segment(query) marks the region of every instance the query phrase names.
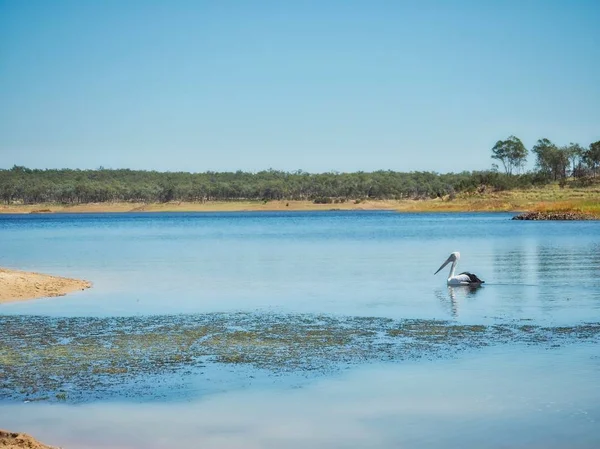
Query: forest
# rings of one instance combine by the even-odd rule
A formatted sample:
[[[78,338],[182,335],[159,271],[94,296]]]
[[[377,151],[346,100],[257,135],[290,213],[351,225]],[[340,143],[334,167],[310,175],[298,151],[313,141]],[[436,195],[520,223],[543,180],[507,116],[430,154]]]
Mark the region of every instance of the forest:
[[[101,168],[94,170],[60,169],[31,169],[20,166],[0,170],[0,201],[5,204],[23,204],[54,203],[71,204],[113,202],[157,202],[188,201],[193,202],[255,200],[305,200],[325,203],[361,199],[419,199],[449,196],[450,200],[457,193],[475,191],[483,186],[495,191],[537,186],[556,181],[563,182],[568,178],[577,178],[581,183],[595,177],[600,166],[600,141],[592,143],[587,150],[576,144],[558,148],[547,139],[540,139],[532,149],[536,159],[536,169],[525,173],[522,169],[529,153],[518,138],[511,136],[506,140],[497,142],[490,156],[502,164],[503,172],[494,164],[490,170],[442,174],[431,172],[406,172],[384,171],[345,173],[331,172],[327,173],[287,172],[270,169],[254,173],[241,171],[192,173],[184,172],[165,172]]]

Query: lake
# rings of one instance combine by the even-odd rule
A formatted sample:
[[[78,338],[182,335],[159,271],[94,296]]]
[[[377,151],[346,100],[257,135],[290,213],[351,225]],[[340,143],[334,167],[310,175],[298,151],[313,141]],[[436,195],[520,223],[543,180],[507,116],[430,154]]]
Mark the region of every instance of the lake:
[[[0,266],[91,280],[94,288],[63,297],[0,305],[5,388],[0,390],[0,427],[29,432],[48,443],[71,448],[169,448],[175,445],[207,447],[424,447],[598,447],[600,443],[600,329],[600,222],[513,222],[509,213],[328,212],[30,215],[0,215]],[[479,289],[446,287],[447,269],[432,275],[453,250],[462,252],[457,271],[472,271],[487,282]],[[152,357],[132,356],[134,346]],[[48,373],[55,369],[60,373],[54,380]]]

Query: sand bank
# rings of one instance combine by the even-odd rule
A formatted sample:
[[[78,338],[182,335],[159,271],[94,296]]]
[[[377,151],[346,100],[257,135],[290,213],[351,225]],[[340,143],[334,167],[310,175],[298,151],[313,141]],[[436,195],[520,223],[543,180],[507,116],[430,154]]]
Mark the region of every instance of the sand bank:
[[[62,296],[68,293],[85,289],[91,287],[91,283],[87,281],[54,276],[37,273],[20,271],[0,268],[0,303],[28,300],[37,298]]]
[[[375,210],[380,209],[394,210],[397,205],[397,201],[374,200],[362,201],[348,201],[341,203],[316,204],[311,201],[278,201],[226,201],[190,202],[146,203],[109,202],[105,203],[86,203],[74,205],[50,204],[16,205],[0,205],[0,213],[29,214],[74,213],[115,213],[138,212],[232,212],[255,211],[298,211],[339,210]]]
[[[7,449],[57,449],[53,447],[45,445],[39,442],[32,437],[26,434],[6,431],[0,429],[0,448]]]

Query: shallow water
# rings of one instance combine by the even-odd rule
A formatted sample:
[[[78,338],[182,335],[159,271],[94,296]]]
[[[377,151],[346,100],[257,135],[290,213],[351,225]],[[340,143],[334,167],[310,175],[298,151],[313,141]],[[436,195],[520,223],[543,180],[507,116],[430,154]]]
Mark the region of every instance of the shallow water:
[[[0,216],[0,266],[89,279],[95,287],[65,297],[0,305],[3,329],[14,331],[14,315],[24,315],[26,333],[56,327],[52,317],[69,317],[70,326],[80,317],[126,317],[156,349],[173,347],[147,324],[165,315],[186,314],[180,320],[201,320],[212,312],[227,322],[227,313],[249,313],[253,334],[248,334],[247,323],[230,322],[234,328],[215,332],[232,339],[212,342],[214,348],[226,348],[234,340],[240,352],[187,371],[177,364],[176,378],[165,372],[141,372],[155,386],[126,403],[100,390],[91,391],[86,402],[75,404],[75,393],[65,403],[18,403],[10,393],[0,405],[0,427],[26,431],[53,444],[74,448],[169,448],[175,444],[208,447],[599,447],[600,357],[597,334],[583,338],[570,327],[600,322],[600,224],[596,222],[511,222],[511,214],[398,214],[390,212],[292,212],[276,213],[109,214]],[[435,324],[435,332],[426,326],[412,348],[424,356],[419,360],[382,343],[375,328],[350,345],[343,338],[362,329],[356,317],[376,317],[397,320],[445,320],[449,326],[472,325],[476,335],[456,334],[462,350],[457,354],[455,343],[430,349],[427,342],[448,340]],[[266,335],[275,338],[269,328],[259,327],[275,319],[326,337],[317,344],[281,335],[278,357],[289,352],[289,359],[276,359],[292,368],[282,371],[264,351]],[[462,252],[458,270],[473,271],[487,283],[478,290],[445,287],[446,272],[432,275],[451,251]],[[44,333],[57,341],[37,349],[23,344],[22,351],[32,357],[45,357],[47,370],[61,357],[56,345],[78,344],[88,331],[79,330],[73,340],[60,333]],[[480,324],[494,330],[517,325],[527,337],[533,328],[535,338],[503,338],[479,334]],[[1,348],[6,368],[17,366],[13,345],[20,337]],[[317,354],[332,370],[316,369],[306,361]],[[86,339],[86,347],[109,348],[115,343]],[[157,428],[159,432],[143,438],[141,428]],[[343,346],[346,358],[335,356]]]
[[[284,388],[278,385],[224,392],[201,400],[137,404],[106,402],[73,406],[52,404],[17,404],[3,406],[3,426],[14,429],[35,430],[36,435],[50,442],[59,442],[66,447],[83,449],[200,447],[207,448],[379,448],[538,448],[597,448],[600,441],[600,388],[597,381],[600,367],[597,348],[589,345],[544,351],[519,346],[488,351],[474,358],[413,362],[396,366],[376,365],[350,371],[330,379],[319,379],[301,388]]]

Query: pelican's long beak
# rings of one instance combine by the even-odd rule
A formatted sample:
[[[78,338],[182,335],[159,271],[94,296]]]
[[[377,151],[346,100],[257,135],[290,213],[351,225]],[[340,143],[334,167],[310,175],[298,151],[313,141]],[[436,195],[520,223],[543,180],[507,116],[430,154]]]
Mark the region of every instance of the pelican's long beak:
[[[434,274],[434,275],[436,274],[443,269],[446,265],[452,261],[452,256],[450,256],[440,267]]]

